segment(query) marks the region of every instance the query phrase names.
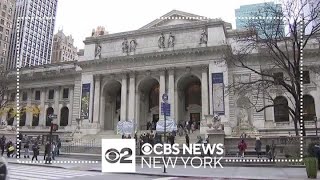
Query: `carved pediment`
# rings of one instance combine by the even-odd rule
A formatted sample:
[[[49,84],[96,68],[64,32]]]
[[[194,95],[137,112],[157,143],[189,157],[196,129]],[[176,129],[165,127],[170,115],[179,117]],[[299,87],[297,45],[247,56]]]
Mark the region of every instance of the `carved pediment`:
[[[205,18],[201,16],[185,12],[176,10],[173,10],[168,13],[162,16],[161,18],[157,19],[139,29],[145,29],[158,27],[163,26],[169,26],[173,25],[191,23],[195,22],[204,21],[205,19]]]

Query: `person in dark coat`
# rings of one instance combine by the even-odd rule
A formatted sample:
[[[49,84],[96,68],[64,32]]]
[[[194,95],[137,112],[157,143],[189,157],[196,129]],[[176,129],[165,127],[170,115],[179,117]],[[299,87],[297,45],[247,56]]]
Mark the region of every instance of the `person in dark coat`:
[[[0,140],[1,156],[3,156],[5,148],[6,142],[5,143],[6,140],[4,136],[2,136],[2,138]]]
[[[45,161],[46,156],[49,155],[50,150],[51,151],[50,147],[50,143],[48,141],[45,146],[44,159]]]
[[[60,154],[61,142],[61,141],[62,140],[58,139],[57,144],[57,156],[61,155]]]
[[[259,137],[257,137],[256,140],[255,144],[255,148],[257,155],[258,158],[262,158],[261,153],[261,151],[262,143]]]
[[[32,162],[35,158],[36,160],[37,161],[38,161],[37,157],[39,154],[39,147],[36,141],[35,143],[32,147],[33,153]]]
[[[190,139],[187,133],[185,136],[186,142],[186,144],[189,148],[190,141]]]

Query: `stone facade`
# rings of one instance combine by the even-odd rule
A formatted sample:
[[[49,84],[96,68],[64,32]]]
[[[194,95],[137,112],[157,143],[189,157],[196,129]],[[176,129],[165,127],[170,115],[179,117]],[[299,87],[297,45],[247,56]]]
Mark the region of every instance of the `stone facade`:
[[[23,70],[20,92],[28,91],[27,101],[22,103],[36,104],[41,110],[38,130],[43,130],[48,107],[52,107],[57,115],[56,124],[62,124],[62,107],[68,107],[68,123],[58,132],[73,131],[77,124],[76,120],[81,119],[81,131],[86,134],[93,134],[103,131],[115,131],[118,122],[129,120],[135,122],[136,130],[146,130],[147,122],[165,119],[161,113],[162,94],[167,93],[170,106],[170,114],[168,118],[179,124],[191,119],[200,126],[200,133],[205,134],[207,127],[205,121],[205,115],[219,114],[227,136],[232,136],[242,132],[266,135],[286,135],[290,132],[294,133],[294,126],[291,118],[286,122],[275,122],[273,107],[257,113],[253,108],[248,108],[248,99],[252,98],[249,92],[243,94],[235,92],[227,93],[225,87],[230,83],[238,80],[245,81],[260,78],[256,75],[231,65],[222,57],[225,49],[233,40],[235,33],[230,24],[219,19],[213,20],[198,20],[183,18],[177,20],[168,18],[155,21],[138,30],[86,38],[85,43],[84,57],[75,63],[64,63]],[[315,106],[315,116],[320,116],[320,101],[319,76],[310,71],[310,78],[314,83],[306,84],[306,94],[313,98]],[[317,44],[309,46],[309,50],[304,57],[306,69],[311,67],[319,69],[320,65],[318,61],[319,53]],[[253,68],[259,70],[262,66],[267,67],[265,60],[255,56],[250,62]],[[178,11],[172,11],[165,17],[188,17],[189,14]],[[33,95],[36,90],[41,90],[41,97],[38,101],[33,100]],[[283,96],[289,98],[284,91],[274,90],[273,96]],[[68,98],[62,98],[65,88],[69,89]],[[306,124],[307,129],[311,130],[315,125],[311,122]],[[268,103],[267,100],[262,99],[258,102],[261,106]],[[50,89],[54,91],[53,99],[48,99]],[[32,116],[28,115],[26,121],[29,126]],[[32,127],[21,127],[26,131]],[[14,91],[14,84],[11,89]]]
[[[77,49],[73,44],[74,42],[74,40],[70,34],[70,36],[66,36],[63,32],[62,30],[59,30],[57,34],[54,35],[53,44],[52,63],[70,61],[76,61],[78,60]]]

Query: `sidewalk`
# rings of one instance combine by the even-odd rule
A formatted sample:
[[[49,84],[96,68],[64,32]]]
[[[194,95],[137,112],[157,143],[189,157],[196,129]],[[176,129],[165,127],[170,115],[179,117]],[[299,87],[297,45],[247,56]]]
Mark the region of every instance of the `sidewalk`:
[[[305,168],[292,168],[270,167],[228,167],[212,169],[210,168],[193,168],[190,166],[177,166],[173,169],[174,168],[168,166],[167,173],[163,173],[163,166],[157,165],[158,168],[154,168],[150,169],[145,164],[143,168],[139,165],[137,165],[135,173],[126,173],[129,174],[133,174],[157,176],[182,177],[198,177],[211,178],[209,177],[218,178],[229,178],[252,179],[268,179],[283,180],[287,179],[294,180],[300,180],[307,179],[306,171]],[[96,171],[101,172],[101,161],[87,161],[76,159],[59,157],[57,159],[59,163],[46,164],[42,161],[39,163],[30,163],[31,159],[26,159],[22,158],[19,160],[24,163],[19,163],[17,160],[12,158],[7,160],[9,164],[22,164],[29,165],[47,167],[62,168],[67,169],[89,171]],[[60,161],[66,161],[66,163],[62,162]],[[40,155],[39,158],[40,161]]]

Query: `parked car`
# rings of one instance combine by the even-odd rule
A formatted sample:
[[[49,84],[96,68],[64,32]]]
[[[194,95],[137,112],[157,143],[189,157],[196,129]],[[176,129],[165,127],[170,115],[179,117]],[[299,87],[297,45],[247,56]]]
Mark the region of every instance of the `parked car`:
[[[3,157],[0,157],[0,179],[2,180],[6,180],[7,178],[8,171],[7,168],[7,163]]]

